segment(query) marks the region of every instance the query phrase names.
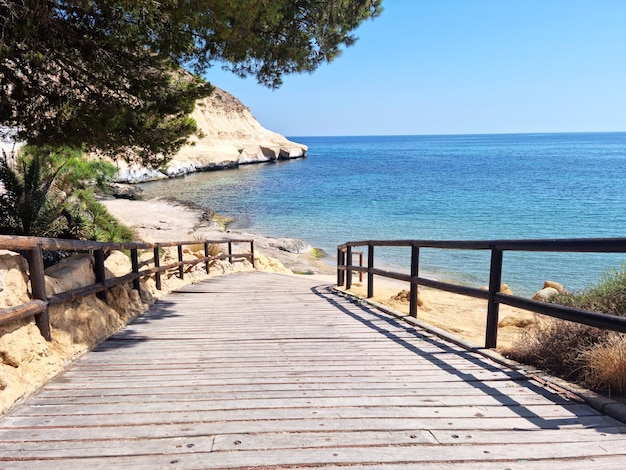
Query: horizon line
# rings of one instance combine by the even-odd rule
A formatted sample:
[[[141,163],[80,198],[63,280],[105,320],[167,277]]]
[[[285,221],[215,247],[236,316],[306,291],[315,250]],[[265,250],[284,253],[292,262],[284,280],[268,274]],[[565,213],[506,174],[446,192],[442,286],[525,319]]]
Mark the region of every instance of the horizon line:
[[[551,135],[574,134],[626,134],[626,130],[622,130],[618,131],[557,131],[535,132],[507,132],[463,133],[447,133],[425,134],[331,134],[323,135],[319,134],[315,135],[294,135],[296,134],[289,135],[285,134],[285,136],[289,138],[306,137],[358,137],[439,137],[484,136],[529,135]]]

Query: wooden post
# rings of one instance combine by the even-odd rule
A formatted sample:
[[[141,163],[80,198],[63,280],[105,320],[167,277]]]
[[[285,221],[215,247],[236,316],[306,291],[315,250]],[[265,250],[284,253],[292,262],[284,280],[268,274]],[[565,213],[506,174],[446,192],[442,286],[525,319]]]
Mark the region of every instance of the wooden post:
[[[251,261],[250,259],[253,268],[255,268],[254,250],[254,241],[252,240],[251,239],[250,243]]]
[[[106,280],[106,275],[104,263],[104,249],[94,250],[94,272],[96,280],[96,283],[100,283],[104,284]],[[98,298],[108,304],[108,294],[106,289],[102,291],[97,293],[96,295]]]
[[[159,245],[155,246],[153,250],[154,254],[154,262],[155,268],[159,268],[160,266],[159,251]],[[155,273],[155,282],[157,290],[161,290],[162,286],[161,285],[161,276],[160,271],[157,270]]]
[[[206,260],[205,261],[205,269],[207,274],[209,274],[210,270],[209,250],[209,244],[208,242],[204,242],[204,251]]]
[[[368,276],[367,298],[372,298],[374,295],[374,276],[372,270],[374,267],[374,245],[370,244],[368,246]]]
[[[363,267],[363,253],[362,251],[358,253],[359,257],[359,267]],[[359,271],[359,282],[362,282],[363,280],[363,272],[361,271]]]
[[[419,246],[412,245],[411,250],[411,275],[409,307],[409,315],[414,318],[417,318],[418,310],[418,286],[416,278],[419,276]]]
[[[182,245],[179,244],[177,247],[178,251],[178,259],[179,263],[183,261],[183,249]],[[184,279],[184,266],[180,265],[178,269],[179,269],[179,277],[180,279]]]
[[[33,299],[37,299],[42,300],[47,303],[47,295],[45,285],[45,279],[43,259],[43,252],[41,244],[28,251],[28,256],[27,256],[29,267],[32,295]],[[42,313],[35,315],[35,322],[43,337],[48,341],[52,340],[48,308],[47,305],[45,309]]]
[[[132,272],[136,274],[139,272],[138,252],[138,248],[132,248],[131,250],[131,254]],[[137,278],[133,280],[133,289],[137,290],[138,292],[140,289],[140,280],[141,279]]]
[[[228,243],[228,257],[229,261],[232,265],[233,262],[232,255],[232,243],[230,240]]]
[[[495,348],[497,345],[497,340],[499,313],[499,304],[495,296],[500,290],[502,274],[503,250],[492,247],[491,260],[489,287],[489,292],[486,329],[485,344],[485,348]]]
[[[346,265],[346,290],[350,290],[352,283],[352,271],[351,267],[352,263],[352,248],[349,244],[346,248],[346,257],[345,261]]]
[[[345,271],[339,268],[344,267],[345,259],[345,252],[341,248],[337,248],[337,286],[339,287],[344,285],[345,279]]]

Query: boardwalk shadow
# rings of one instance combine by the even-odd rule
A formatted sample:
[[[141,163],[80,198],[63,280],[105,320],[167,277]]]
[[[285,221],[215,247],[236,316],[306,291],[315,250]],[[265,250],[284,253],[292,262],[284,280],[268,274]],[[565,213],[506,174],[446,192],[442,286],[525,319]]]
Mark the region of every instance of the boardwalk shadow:
[[[485,381],[491,381],[459,369],[442,358],[448,357],[461,358],[478,367],[483,371],[499,372],[513,382],[522,384],[527,389],[550,400],[557,405],[581,404],[582,400],[573,401],[544,388],[518,371],[499,366],[480,355],[469,350],[453,346],[445,341],[418,329],[398,319],[371,308],[359,301],[330,292],[327,286],[312,287],[312,292],[323,299],[341,312],[380,334],[423,359],[457,377],[472,387],[491,397],[502,405],[540,429],[559,429],[564,426],[582,425],[588,427],[583,417],[589,418],[592,414],[605,420],[598,425],[602,427],[602,432],[611,432],[605,427],[622,424],[595,412],[590,406],[584,415],[578,416],[573,409],[567,410],[575,415],[570,418],[545,418],[538,415],[515,399]],[[437,353],[428,352],[418,346],[425,343],[438,349]],[[498,379],[498,383],[503,383],[503,379]],[[393,331],[401,332],[402,337]],[[345,303],[351,304],[348,308]]]
[[[177,303],[166,300],[160,300],[149,308],[147,311],[141,314],[129,322],[124,329],[113,335],[93,349],[94,352],[101,352],[135,347],[140,344],[155,339],[146,333],[150,328],[150,324],[160,321],[174,318],[182,316],[174,310]]]

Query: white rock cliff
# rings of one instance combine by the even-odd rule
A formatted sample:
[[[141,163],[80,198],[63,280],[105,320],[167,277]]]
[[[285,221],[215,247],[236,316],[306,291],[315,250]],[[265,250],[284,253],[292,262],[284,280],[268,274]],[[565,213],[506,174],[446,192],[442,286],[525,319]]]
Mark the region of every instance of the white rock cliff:
[[[237,167],[238,165],[306,157],[307,146],[290,141],[281,135],[266,129],[255,119],[250,110],[232,95],[216,87],[210,97],[198,101],[192,116],[197,122],[200,135],[192,138],[192,144],[184,146],[172,159],[164,170],[157,170],[118,162],[118,181],[133,183],[178,176],[197,171],[203,171]]]

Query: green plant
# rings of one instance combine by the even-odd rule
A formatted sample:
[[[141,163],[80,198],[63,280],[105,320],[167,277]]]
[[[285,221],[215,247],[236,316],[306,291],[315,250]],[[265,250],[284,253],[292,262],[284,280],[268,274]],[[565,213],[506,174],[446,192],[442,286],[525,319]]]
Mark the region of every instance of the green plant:
[[[63,168],[62,165],[54,165],[37,155],[32,157],[24,156],[19,156],[15,169],[9,165],[6,158],[0,159],[0,182],[4,188],[4,192],[0,196],[0,232],[5,234],[43,236],[54,236],[63,231],[66,225],[62,217],[63,213],[67,206],[67,202],[62,195],[54,186],[55,181]]]
[[[311,251],[311,257],[314,259],[319,260],[324,258],[328,256],[328,255],[323,249],[314,247]]]
[[[134,234],[132,230],[117,221],[108,211],[104,205],[97,201],[93,192],[91,189],[76,191],[72,196],[70,204],[67,211],[68,224],[71,232],[77,238],[82,238],[99,241],[110,242],[128,242],[134,240]]]
[[[74,238],[121,242],[132,241],[134,235],[132,231],[118,222],[95,197],[94,188],[101,187],[115,174],[115,168],[112,164],[96,160],[87,160],[81,150],[68,147],[38,147],[28,146],[18,157],[16,167],[10,166],[6,158],[0,161],[0,182],[4,187],[4,191],[0,196],[0,232],[7,234]]]
[[[599,282],[582,291],[573,293],[563,293],[553,296],[550,301],[554,303],[613,315],[626,316],[626,263],[617,269],[611,269],[603,273]]]

